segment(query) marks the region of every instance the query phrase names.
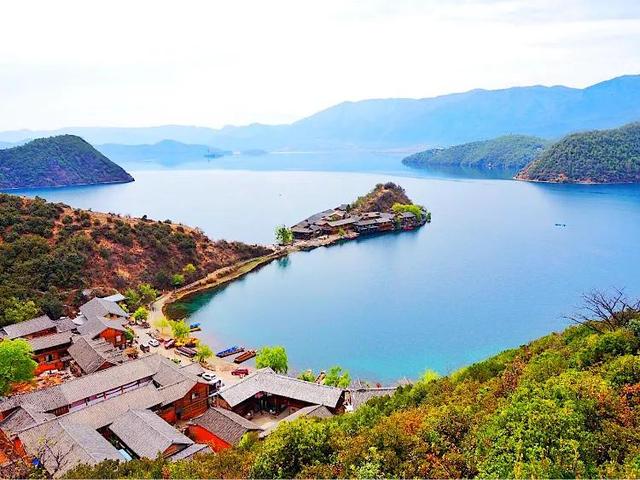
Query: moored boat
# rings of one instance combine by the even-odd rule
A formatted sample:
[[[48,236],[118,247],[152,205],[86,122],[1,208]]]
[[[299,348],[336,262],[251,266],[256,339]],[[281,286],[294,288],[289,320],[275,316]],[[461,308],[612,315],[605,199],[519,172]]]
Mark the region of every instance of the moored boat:
[[[234,363],[238,364],[248,360],[256,356],[256,351],[254,350],[249,350],[239,355],[234,359]]]
[[[244,348],[236,345],[229,348],[225,350],[221,351],[216,354],[217,357],[222,358],[239,353],[244,351]]]

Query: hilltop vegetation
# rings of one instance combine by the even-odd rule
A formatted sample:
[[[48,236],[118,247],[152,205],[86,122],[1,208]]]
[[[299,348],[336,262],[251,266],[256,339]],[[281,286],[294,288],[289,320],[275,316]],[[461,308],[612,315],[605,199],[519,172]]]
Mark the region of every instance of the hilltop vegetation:
[[[586,132],[569,135],[547,149],[522,171],[518,174],[517,178],[523,180],[555,182],[608,183],[631,183],[640,182],[640,123],[633,123],[616,129]]]
[[[171,288],[175,275],[185,276],[184,267],[192,263],[184,280],[192,281],[218,268],[270,252],[268,248],[243,244],[239,242],[212,241],[199,230],[174,224],[168,220],[161,222],[144,218],[131,218],[76,209],[60,203],[54,204],[39,198],[29,199],[0,193],[0,325],[35,316],[38,311],[43,311],[55,317],[60,316],[63,304],[72,305],[80,302],[79,291],[88,287],[123,290],[141,283],[149,283],[159,289]]]
[[[524,167],[536,157],[546,146],[548,142],[540,138],[522,135],[508,135],[493,139],[469,143],[441,149],[431,149],[408,156],[402,160],[403,164],[413,167],[422,168],[435,165],[511,169],[519,169]]]
[[[439,379],[429,372],[412,386],[401,387],[393,396],[373,399],[354,413],[323,420],[304,418],[282,423],[264,442],[248,436],[236,448],[190,460],[176,462],[139,460],[123,464],[107,462],[95,467],[79,467],[67,475],[71,478],[331,478],[340,477],[363,478],[451,478],[474,477],[505,478],[640,478],[640,304],[631,305],[620,298],[595,295],[589,299],[597,303],[602,299],[617,312],[598,321],[585,321],[522,346],[502,353]]]
[[[0,189],[61,186],[127,182],[133,181],[132,177],[123,169],[96,150],[88,143],[79,137],[71,135],[61,135],[61,136],[37,139],[20,146],[0,150]]]
[[[388,182],[384,184],[377,184],[371,192],[357,198],[350,206],[350,210],[353,214],[372,212],[385,212],[389,213],[393,212],[393,206],[396,204],[408,205],[412,203],[406,194],[404,188],[392,182]]]

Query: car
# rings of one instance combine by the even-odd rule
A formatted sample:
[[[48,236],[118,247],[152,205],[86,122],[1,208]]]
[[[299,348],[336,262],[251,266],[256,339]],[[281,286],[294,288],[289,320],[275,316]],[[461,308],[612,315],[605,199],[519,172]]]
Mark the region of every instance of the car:
[[[161,343],[157,340],[152,338],[148,341],[148,345],[152,346],[153,347],[158,347],[160,344]]]
[[[143,342],[145,343],[140,344],[140,348],[142,352],[149,352],[150,348],[148,342]]]
[[[214,374],[210,372],[205,372],[201,374],[201,378],[216,389],[220,389],[223,385],[222,381]]]

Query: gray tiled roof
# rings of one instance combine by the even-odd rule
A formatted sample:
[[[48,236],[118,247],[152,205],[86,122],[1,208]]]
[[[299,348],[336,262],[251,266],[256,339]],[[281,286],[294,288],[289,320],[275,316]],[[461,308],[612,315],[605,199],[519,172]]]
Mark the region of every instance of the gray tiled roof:
[[[44,315],[39,317],[14,324],[4,326],[3,329],[8,339],[13,339],[30,335],[48,329],[55,328],[55,323],[46,315]]]
[[[93,340],[82,336],[78,336],[74,339],[74,343],[68,349],[69,354],[86,375],[94,372],[107,362],[114,364],[124,363],[126,359],[121,351],[117,350],[113,345],[103,339]]]
[[[163,453],[172,445],[180,445],[189,446],[194,442],[177,430],[154,413],[148,410],[130,410],[114,421],[109,428],[125,445],[139,457],[154,458]]]
[[[378,388],[369,388],[351,389],[347,391],[350,397],[350,403],[354,410],[364,404],[369,400],[373,398],[385,396],[393,394],[398,387],[380,387]]]
[[[318,418],[323,419],[332,417],[333,415],[325,406],[321,405],[312,405],[300,409],[288,416],[284,418],[281,422],[292,421],[302,417]],[[280,423],[278,423],[266,429],[260,434],[260,438],[263,438],[267,436],[275,430]]]
[[[103,300],[114,302],[120,302],[126,299],[126,297],[120,293],[117,293],[106,297],[102,297],[102,301]]]
[[[77,329],[77,325],[71,319],[67,317],[64,317],[54,321],[55,324],[58,332],[63,332],[75,330]]]
[[[190,458],[196,454],[201,453],[210,453],[212,452],[208,445],[204,444],[199,444],[195,443],[171,456],[170,460],[174,461],[179,460],[186,459]]]
[[[117,450],[103,437],[96,431],[90,427],[57,420],[53,420],[22,432],[18,435],[25,449],[30,455],[39,457],[48,472],[57,477],[79,464],[87,464],[92,465],[108,459],[117,460],[124,460]]]
[[[31,347],[34,352],[62,346],[71,343],[71,338],[72,334],[69,332],[62,332],[48,335],[44,335],[27,340]]]
[[[0,422],[0,428],[5,434],[9,438],[18,432],[42,423],[55,417],[55,415],[40,412],[37,408],[27,404],[25,404],[13,412],[6,418]]]
[[[88,320],[92,317],[101,317],[109,315],[115,315],[124,318],[129,317],[129,314],[122,309],[116,302],[101,298],[94,298],[80,307],[80,311]]]
[[[191,423],[204,428],[226,442],[231,445],[236,445],[240,440],[244,434],[250,431],[262,431],[263,429],[258,425],[231,411],[224,409],[215,407],[208,410],[202,415],[192,420]]]
[[[126,320],[120,319],[110,319],[103,317],[87,317],[88,319],[84,324],[77,327],[77,329],[80,334],[92,339],[96,337],[105,330],[110,329],[114,329],[123,332],[126,330],[125,326]]]
[[[343,394],[343,390],[335,387],[321,385],[274,373],[271,369],[265,368],[256,371],[237,383],[223,388],[219,393],[220,397],[233,407],[252,397],[257,393],[264,392],[298,400],[312,404],[323,405],[334,409],[338,404]]]

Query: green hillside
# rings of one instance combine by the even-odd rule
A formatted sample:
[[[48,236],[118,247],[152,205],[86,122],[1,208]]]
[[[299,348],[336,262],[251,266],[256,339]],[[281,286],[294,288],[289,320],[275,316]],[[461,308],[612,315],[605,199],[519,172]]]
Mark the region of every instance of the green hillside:
[[[640,121],[616,129],[584,132],[568,135],[547,149],[520,173],[516,178],[523,180],[551,182],[584,183],[633,183],[640,182]]]
[[[435,165],[443,166],[456,166],[490,168],[519,169],[525,166],[548,145],[546,140],[536,137],[521,135],[506,135],[494,139],[474,142],[441,149],[431,149],[411,155],[402,160],[404,164],[413,167],[422,168]]]
[[[580,321],[561,333],[554,333],[518,348],[507,351],[442,378],[430,372],[412,386],[401,387],[393,396],[374,399],[354,412],[324,420],[304,418],[282,423],[264,442],[246,436],[237,448],[184,461],[141,460],[120,464],[108,461],[94,467],[78,467],[67,475],[72,478],[396,478],[451,478],[474,477],[503,478],[640,478],[640,310],[616,295],[612,297],[596,295],[590,297],[593,310],[617,312],[598,321]]]
[[[17,147],[0,150],[0,189],[42,187],[128,182],[133,181],[132,177],[118,165],[112,162],[80,137],[68,135],[37,139]]]

